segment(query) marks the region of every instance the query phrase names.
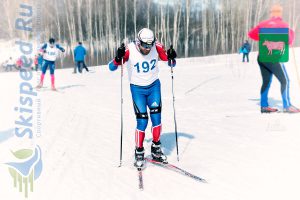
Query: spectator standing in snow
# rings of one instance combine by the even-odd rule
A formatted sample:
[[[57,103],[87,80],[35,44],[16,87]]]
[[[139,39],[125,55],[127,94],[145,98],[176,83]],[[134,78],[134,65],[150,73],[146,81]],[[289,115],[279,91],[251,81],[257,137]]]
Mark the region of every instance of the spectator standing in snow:
[[[245,57],[247,60],[248,63],[249,61],[249,54],[251,50],[251,46],[248,41],[247,39],[244,44],[242,46],[240,50],[240,53],[243,53],[243,58],[242,62],[245,62]]]
[[[262,77],[262,85],[260,93],[261,94],[261,98],[260,102],[261,106],[261,113],[268,113],[277,112],[278,110],[277,108],[273,108],[269,106],[268,101],[268,94],[272,81],[273,74],[279,81],[281,86],[281,93],[283,104],[283,112],[290,113],[299,113],[300,109],[297,108],[291,104],[289,93],[289,88],[290,84],[287,72],[283,63],[261,62],[258,55],[258,62],[260,69]],[[259,41],[259,32],[260,28],[289,28],[289,25],[282,20],[282,15],[283,9],[278,3],[271,8],[270,12],[272,17],[268,20],[261,22],[248,33],[248,36],[255,41]],[[289,29],[289,44],[292,44],[294,40],[294,30]]]
[[[74,50],[74,61],[75,59],[74,73],[76,73],[76,67],[79,73],[82,73],[82,70],[84,67],[87,72],[89,71],[86,65],[85,64],[84,59],[85,61],[86,49],[82,46],[82,42],[78,42],[78,47],[77,45],[75,49]]]
[[[16,67],[16,65],[11,56],[7,61],[6,66],[6,67],[5,71],[9,71],[7,70],[12,71],[13,66],[15,69]]]

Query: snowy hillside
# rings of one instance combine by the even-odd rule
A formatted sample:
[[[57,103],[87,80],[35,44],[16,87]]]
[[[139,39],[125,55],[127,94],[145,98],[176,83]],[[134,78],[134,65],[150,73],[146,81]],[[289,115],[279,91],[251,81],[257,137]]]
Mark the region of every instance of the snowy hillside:
[[[15,179],[16,187],[14,187],[14,178],[9,172],[7,163],[17,161],[12,153],[21,149],[33,149],[37,144],[41,149],[42,173],[34,182],[33,192],[28,191],[28,199],[37,200],[136,200],[163,200],[167,199],[178,200],[186,199],[219,200],[296,200],[300,199],[298,188],[300,176],[300,125],[300,114],[259,114],[259,94],[261,82],[260,72],[256,62],[256,56],[253,52],[250,63],[241,63],[241,55],[228,55],[199,58],[179,59],[174,72],[175,101],[179,139],[179,163],[176,159],[170,68],[164,63],[160,63],[160,78],[162,85],[162,99],[163,103],[162,120],[163,126],[162,143],[169,162],[205,179],[208,183],[197,182],[190,178],[150,164],[143,172],[144,184],[144,191],[138,191],[138,176],[133,164],[135,118],[126,74],[124,78],[124,126],[123,149],[123,166],[119,169],[120,121],[120,71],[110,72],[106,66],[91,67],[91,73],[72,74],[72,69],[56,70],[56,85],[59,92],[50,91],[50,79],[48,71],[45,80],[45,87],[34,99],[34,117],[33,124],[34,130],[41,133],[29,140],[27,135],[20,137],[14,136],[15,122],[21,114],[14,109],[19,106],[21,78],[17,72],[0,73],[0,89],[2,93],[0,100],[0,199],[19,200],[24,198],[25,187],[20,193],[18,179]],[[300,107],[300,88],[297,82],[296,73],[292,55],[291,60],[286,65],[291,81],[291,97],[294,105]],[[271,105],[281,109],[281,98],[278,80],[274,79],[269,96]],[[146,155],[150,154],[151,135],[149,122],[145,141]],[[37,85],[38,75],[35,71],[32,85]],[[41,120],[39,126],[37,116]]]

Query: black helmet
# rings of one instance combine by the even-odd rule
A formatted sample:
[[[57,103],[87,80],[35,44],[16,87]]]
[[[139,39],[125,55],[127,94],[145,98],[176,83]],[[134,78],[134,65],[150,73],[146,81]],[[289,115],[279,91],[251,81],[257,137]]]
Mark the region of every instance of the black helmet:
[[[54,44],[55,43],[55,39],[54,38],[50,38],[49,41],[50,44]]]

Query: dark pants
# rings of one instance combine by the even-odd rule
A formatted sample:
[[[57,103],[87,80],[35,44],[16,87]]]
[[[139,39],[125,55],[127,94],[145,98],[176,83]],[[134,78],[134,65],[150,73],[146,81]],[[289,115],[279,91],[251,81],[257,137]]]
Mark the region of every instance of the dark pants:
[[[245,62],[245,56],[247,60],[248,63],[249,61],[249,53],[243,53],[243,62]]]
[[[53,61],[43,60],[42,67],[42,74],[46,74],[46,72],[49,65],[49,67],[51,76],[52,75],[54,75],[55,67],[55,61]]]
[[[260,93],[261,95],[261,106],[264,107],[268,107],[268,94],[271,84],[273,75],[278,79],[281,85],[281,92],[283,104],[283,108],[287,108],[291,105],[289,93],[289,79],[284,65],[280,63],[264,63],[259,61],[259,58],[258,60],[258,64],[259,64],[263,82],[262,85]]]
[[[9,68],[11,72],[13,67],[16,68],[16,65],[7,64],[6,67],[5,71],[8,71]]]
[[[82,72],[83,67],[87,72],[89,71],[84,61],[76,61],[76,65],[79,73],[83,73]],[[76,69],[74,69],[74,73],[76,73]]]

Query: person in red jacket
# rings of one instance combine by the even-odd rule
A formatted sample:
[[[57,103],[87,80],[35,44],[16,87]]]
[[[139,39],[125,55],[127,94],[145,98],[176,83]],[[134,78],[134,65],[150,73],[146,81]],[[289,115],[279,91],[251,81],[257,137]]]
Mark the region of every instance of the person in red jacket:
[[[21,58],[18,58],[16,62],[17,68],[20,70],[22,68],[23,64],[23,62]]]
[[[263,81],[260,93],[261,95],[261,102],[260,100],[261,108],[261,113],[268,113],[277,112],[278,109],[270,107],[268,103],[268,94],[272,80],[273,75],[278,79],[281,85],[281,92],[283,103],[283,112],[292,113],[299,113],[300,109],[297,108],[291,104],[289,93],[289,80],[287,72],[283,63],[272,63],[260,62],[258,57],[258,62],[260,69]],[[282,16],[283,8],[278,4],[272,6],[270,11],[271,15],[270,19],[261,22],[255,27],[249,31],[248,36],[255,41],[259,41],[259,32],[260,28],[289,28],[289,46],[293,43],[295,37],[293,29],[290,29],[288,24],[282,20]]]

